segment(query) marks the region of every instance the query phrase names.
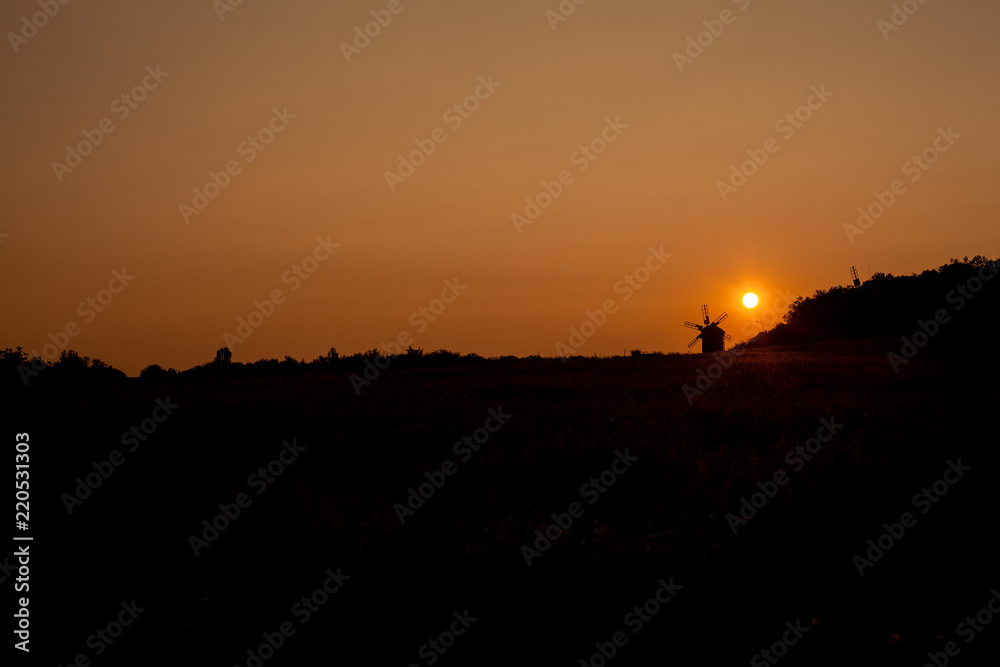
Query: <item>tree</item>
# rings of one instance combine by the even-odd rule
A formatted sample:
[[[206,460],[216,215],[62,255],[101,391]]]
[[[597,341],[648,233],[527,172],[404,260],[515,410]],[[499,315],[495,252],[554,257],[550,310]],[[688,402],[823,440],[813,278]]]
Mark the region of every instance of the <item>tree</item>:
[[[214,363],[218,366],[224,366],[231,363],[232,353],[228,347],[222,347],[216,353]]]
[[[156,381],[164,379],[169,375],[177,372],[172,370],[168,371],[157,364],[153,364],[146,367],[140,371],[139,377],[145,380]]]

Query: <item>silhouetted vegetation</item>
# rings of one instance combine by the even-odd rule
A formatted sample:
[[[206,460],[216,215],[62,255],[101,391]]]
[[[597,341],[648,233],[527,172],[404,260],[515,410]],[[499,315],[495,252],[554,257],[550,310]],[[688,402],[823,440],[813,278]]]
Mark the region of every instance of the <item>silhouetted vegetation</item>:
[[[933,321],[937,312],[944,310],[949,318],[933,337],[933,348],[960,349],[976,345],[981,337],[1000,324],[1000,280],[993,284],[990,270],[994,263],[982,256],[953,261],[938,268],[906,276],[877,273],[859,287],[841,286],[816,291],[812,296],[793,301],[782,323],[749,341],[748,346],[803,344],[834,340],[909,336],[920,329],[920,323]],[[288,356],[247,362],[233,361],[233,352],[225,346],[216,351],[213,361],[180,371],[153,364],[140,371],[139,379],[146,382],[186,381],[205,378],[255,378],[312,374],[360,374],[372,365],[384,370],[466,366],[522,360],[510,355],[488,358],[475,354],[462,354],[442,349],[429,352],[410,346],[403,355],[388,355],[377,348],[343,357],[333,348],[309,362]],[[0,350],[0,382],[10,387],[53,382],[93,384],[119,383],[128,379],[124,373],[99,360],[83,357],[73,350],[63,350],[59,360],[50,364],[39,358],[30,358],[21,348]],[[662,354],[634,349],[629,352],[634,358]],[[536,354],[523,360],[540,359]]]
[[[908,336],[919,330],[919,323],[933,320],[937,311],[945,310],[949,318],[934,338],[934,345],[955,348],[973,345],[986,333],[995,329],[1000,311],[1000,279],[993,281],[990,269],[993,263],[985,257],[977,256],[971,259],[953,260],[937,269],[905,276],[877,273],[859,287],[849,286],[819,290],[811,297],[797,299],[791,305],[783,323],[755,339],[754,344],[778,345],[820,342],[833,339]],[[981,271],[989,277],[985,282],[979,275]]]
[[[370,619],[409,613],[419,599],[421,614],[447,620],[455,609],[485,610],[466,647],[487,643],[498,664],[574,664],[621,626],[622,616],[652,595],[661,576],[686,587],[610,665],[737,664],[775,639],[785,620],[801,618],[811,628],[799,664],[917,665],[965,616],[980,609],[995,581],[998,550],[986,521],[995,498],[996,360],[931,359],[895,374],[884,356],[898,341],[866,340],[751,350],[737,359],[692,406],[681,391],[712,359],[688,354],[606,358],[492,360],[483,364],[449,352],[433,356],[465,365],[395,370],[433,354],[405,354],[358,397],[344,375],[310,372],[314,363],[353,366],[362,356],[325,355],[318,363],[275,359],[177,374],[192,380],[81,389],[60,383],[4,393],[6,407],[39,446],[36,460],[47,505],[48,587],[105,611],[132,595],[177,632],[162,650],[216,664],[246,664],[239,651],[287,618],[289,606],[319,584],[326,568],[342,566],[352,579],[283,650],[292,658],[275,664],[307,664],[339,635],[386,652],[371,663],[410,665],[427,628],[400,623],[387,643],[385,626]],[[900,513],[958,457],[974,469],[862,578],[852,562]],[[187,540],[240,491],[249,491],[247,476],[269,462],[293,437],[307,451],[261,495],[196,559]],[[520,552],[597,476],[625,449],[640,460],[529,568]],[[71,517],[58,500],[120,447],[120,436],[150,416],[159,398],[181,406]],[[812,437],[824,417],[845,426],[736,536],[725,519],[781,467],[792,474],[786,454]],[[403,526],[393,510],[448,459],[459,469]],[[513,416],[466,462],[451,447],[483,424],[490,408]],[[50,641],[72,657],[98,622],[88,618]],[[225,374],[266,372],[278,376],[231,381]],[[102,549],[73,549],[98,535]],[[727,659],[703,660],[706,645]],[[164,564],[150,575],[153,554]],[[460,658],[450,664],[485,664]]]
[[[660,576],[688,586],[634,646],[622,664],[652,664],[668,653],[689,665],[725,628],[727,663],[736,664],[770,640],[781,619],[802,617],[842,650],[838,665],[854,654],[873,656],[872,664],[919,664],[928,647],[983,601],[977,592],[995,585],[997,550],[982,527],[982,510],[993,500],[996,355],[930,355],[898,374],[885,354],[941,308],[951,315],[934,339],[954,344],[993,331],[999,282],[988,282],[968,299],[955,292],[988,263],[977,257],[912,276],[877,275],[859,287],[836,287],[797,301],[771,338],[805,345],[748,350],[719,372],[692,405],[682,388],[702,378],[713,357],[633,351],[610,358],[484,357],[411,347],[393,358],[376,348],[344,357],[333,348],[309,362],[287,356],[241,363],[229,349],[205,350],[205,363],[179,372],[153,363],[132,380],[102,362],[67,351],[51,366],[11,348],[0,352],[4,403],[32,433],[33,441],[71,445],[43,449],[47,499],[69,492],[151,417],[161,401],[178,407],[78,513],[53,516],[52,554],[62,554],[100,533],[103,547],[50,569],[74,599],[95,595],[87,578],[110,553],[135,555],[118,561],[100,604],[114,607],[126,582],[149,579],[149,553],[172,564],[142,595],[178,629],[176,652],[230,665],[236,652],[218,637],[275,626],[260,618],[315,587],[318,573],[341,564],[356,579],[348,584],[350,618],[324,611],[286,650],[308,652],[313,638],[341,631],[375,646],[385,629],[366,620],[385,613],[385,600],[428,600],[427,613],[446,618],[454,608],[485,609],[497,626],[486,642],[513,665],[521,648],[503,641],[531,626],[544,633],[531,644],[550,648],[530,664],[567,663],[620,625],[622,614],[652,594]],[[961,456],[974,472],[862,577],[852,561],[912,497]],[[248,475],[274,458],[286,439],[305,447],[303,462],[292,465],[196,560],[188,537],[247,485]],[[634,471],[612,486],[530,567],[520,555],[585,482],[605,470],[621,449],[638,458]],[[735,535],[726,517],[780,468],[789,469],[788,453],[807,442],[824,418],[845,428]],[[403,524],[394,509],[448,459],[458,471]],[[452,444],[476,432],[493,408],[512,416],[471,458],[461,461]],[[421,627],[407,633],[383,663],[403,663],[426,637]],[[936,580],[915,603],[906,591],[930,571]],[[355,396],[349,374],[378,378]],[[77,648],[76,633],[58,645],[64,655]],[[524,605],[541,594],[545,605]]]
[[[70,384],[117,384],[127,380],[126,374],[98,359],[81,356],[73,350],[63,350],[58,360],[50,364],[40,357],[30,358],[21,347],[3,349],[0,353],[0,376],[3,386],[9,387],[55,383]]]

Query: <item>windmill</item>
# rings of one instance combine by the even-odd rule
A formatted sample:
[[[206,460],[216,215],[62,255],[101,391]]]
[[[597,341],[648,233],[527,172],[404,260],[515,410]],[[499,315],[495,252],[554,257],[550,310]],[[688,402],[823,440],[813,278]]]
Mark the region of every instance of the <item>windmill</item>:
[[[851,272],[854,286],[858,288],[861,284],[857,271],[856,266],[851,266]]]
[[[725,342],[731,339],[718,325],[729,316],[725,312],[713,321],[710,321],[707,305],[702,305],[702,314],[705,325],[700,325],[689,321],[685,322],[685,326],[689,328],[698,330],[700,333],[687,345],[688,349],[695,345],[699,339],[702,341],[702,353],[720,352],[724,350]]]

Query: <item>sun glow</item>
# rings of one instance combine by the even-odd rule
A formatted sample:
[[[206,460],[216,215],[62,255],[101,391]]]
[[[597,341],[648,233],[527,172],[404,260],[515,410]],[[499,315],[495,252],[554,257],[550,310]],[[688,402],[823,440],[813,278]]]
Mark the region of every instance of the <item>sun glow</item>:
[[[758,302],[758,298],[755,293],[749,292],[744,295],[742,299],[743,305],[748,308],[753,308],[757,306]]]

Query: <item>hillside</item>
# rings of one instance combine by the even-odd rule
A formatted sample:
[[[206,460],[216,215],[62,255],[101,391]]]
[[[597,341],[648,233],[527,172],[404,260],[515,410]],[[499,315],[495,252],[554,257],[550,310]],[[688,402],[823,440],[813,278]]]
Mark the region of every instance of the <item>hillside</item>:
[[[983,346],[1000,323],[1000,280],[996,280],[997,265],[983,256],[955,260],[938,268],[905,276],[877,273],[859,286],[840,286],[816,291],[812,296],[794,301],[782,323],[754,341],[754,345],[776,345],[817,342],[838,338],[878,338],[892,336],[911,336],[922,330],[933,339],[932,347],[956,349]]]

